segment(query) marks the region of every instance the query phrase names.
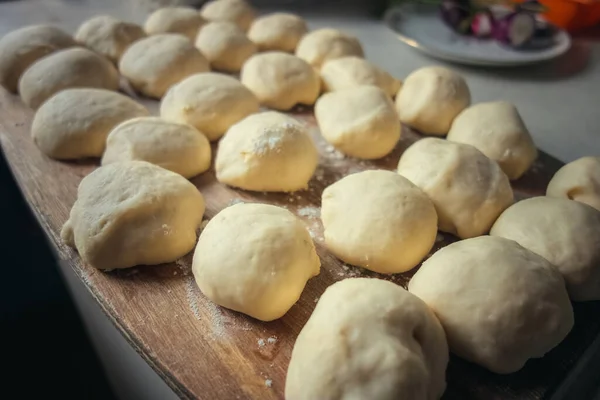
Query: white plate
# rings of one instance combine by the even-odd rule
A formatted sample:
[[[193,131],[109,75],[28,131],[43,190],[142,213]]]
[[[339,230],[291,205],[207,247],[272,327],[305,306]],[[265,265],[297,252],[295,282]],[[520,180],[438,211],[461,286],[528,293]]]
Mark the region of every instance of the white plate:
[[[473,37],[460,35],[451,30],[442,20],[437,6],[409,3],[390,9],[385,16],[386,23],[399,37],[402,41],[410,46],[434,57],[463,64],[490,66],[515,66],[531,64],[552,59],[564,54],[571,46],[570,36],[564,31],[560,30],[555,36],[555,44],[548,48],[537,50],[516,50],[503,45],[492,39],[481,39]]]

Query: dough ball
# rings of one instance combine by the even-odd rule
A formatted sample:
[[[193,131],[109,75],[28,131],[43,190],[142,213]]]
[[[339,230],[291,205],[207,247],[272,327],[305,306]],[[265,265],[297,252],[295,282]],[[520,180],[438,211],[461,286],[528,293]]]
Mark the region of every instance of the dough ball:
[[[463,77],[447,68],[434,66],[421,68],[410,74],[405,80],[396,98],[396,106],[402,122],[426,134],[443,136],[447,134],[455,117],[462,111],[469,106],[471,100],[469,89]]]
[[[532,164],[537,157],[537,149],[517,110],[512,104],[502,101],[479,103],[464,110],[455,118],[448,134],[447,140],[473,145],[491,159],[497,161],[510,180],[518,179]]]
[[[199,29],[205,22],[198,11],[190,7],[164,7],[156,10],[148,17],[144,25],[145,32],[150,35],[166,33],[177,33],[185,36],[192,41],[195,39]]]
[[[202,27],[196,39],[195,45],[206,57],[209,61],[212,68],[218,70],[229,72],[238,72],[249,57],[250,58],[256,51],[256,46],[246,36],[244,32],[239,27],[232,23],[228,22],[211,22]]]
[[[536,197],[518,202],[502,213],[492,228],[490,235],[503,237],[516,241],[524,247],[540,255],[558,267],[564,278],[571,298],[576,301],[600,300],[600,212],[589,206],[567,199],[543,197]]]
[[[349,56],[328,61],[321,67],[320,74],[325,91],[335,91],[359,86],[368,85],[376,86],[380,88],[390,97],[394,97],[400,88],[400,82],[388,73],[370,62],[362,58],[354,56]]]
[[[215,21],[230,22],[239,26],[243,31],[247,31],[254,20],[255,16],[255,11],[245,0],[214,0],[205,3],[200,12],[203,18],[209,21]]]
[[[21,28],[8,33],[0,38],[0,85],[9,91],[15,93],[17,90],[19,78],[27,68],[39,59],[55,51],[75,46],[77,44],[71,36],[56,27],[44,25],[35,25]]]
[[[118,93],[102,89],[75,88],[58,92],[41,106],[36,112],[31,125],[31,133],[34,141],[42,152],[52,158],[65,160],[92,157],[100,157],[104,151],[106,139],[111,129],[120,123],[131,118],[149,115],[148,109],[126,96]]]
[[[300,17],[294,14],[278,12],[266,15],[255,20],[249,30],[248,35],[249,39],[257,46],[260,51],[273,51],[294,52],[299,41],[306,34],[308,30],[306,22]]]
[[[323,191],[321,215],[324,228],[324,237],[327,248],[337,257],[347,263],[381,273],[395,273],[408,271],[419,264],[432,248],[437,234],[437,215],[433,204],[426,194],[406,179],[391,171],[377,170],[370,170],[349,175],[329,186]]]
[[[242,203],[226,208],[211,219],[202,232],[194,253],[192,268],[195,279],[202,292],[211,300],[221,306],[244,313],[260,320],[269,321],[282,317],[299,299],[308,279],[319,274],[320,262],[313,243],[304,223],[288,210],[273,205]]]
[[[357,38],[335,29],[327,28],[311,31],[303,37],[298,44],[296,50],[296,55],[306,61],[318,70],[326,61],[347,56],[351,56],[364,57],[363,48]]]
[[[222,74],[212,73],[201,73],[189,77],[171,87],[162,100],[160,106],[160,117],[170,121],[190,124],[206,135],[209,140],[213,141],[219,139],[229,127],[251,114],[259,111],[259,103],[255,96],[243,85],[236,79]]]
[[[247,190],[260,191],[291,192],[307,188],[310,180],[318,164],[318,153],[306,127],[292,117],[272,111],[252,115],[232,126],[220,142],[215,162],[216,176],[219,181],[228,185]]]
[[[119,87],[119,74],[115,67],[106,59],[89,50],[81,48],[74,48],[59,51],[42,58],[25,71],[19,82],[19,92],[24,103],[35,110],[46,100],[61,90],[79,87],[98,88],[117,91]]]
[[[600,210],[600,157],[583,157],[564,166],[553,176],[548,186],[546,194],[551,197],[559,197],[571,199],[588,205]]]
[[[142,28],[137,24],[121,21],[111,16],[104,15],[94,17],[86,21],[80,26],[75,34],[76,41],[101,55],[106,57],[116,64],[125,50],[134,42],[146,36]]]
[[[360,86],[326,94],[320,97],[315,106],[315,116],[321,132],[326,141],[345,154],[362,159],[375,159],[383,157],[393,150],[400,137],[401,131],[400,123],[393,103],[381,89],[371,86]]]
[[[289,400],[315,400],[363,399],[392,400],[404,399],[417,400],[432,400],[440,398],[446,387],[445,374],[449,356],[445,334],[439,322],[423,301],[393,283],[378,279],[356,278],[338,282],[329,287],[321,297],[312,315],[301,331],[294,345],[286,379],[285,398]]]
[[[482,235],[487,233],[499,215],[513,203],[513,193],[508,179],[497,164],[472,146],[455,143],[435,138],[427,138],[418,141],[407,149],[401,157],[398,166],[398,172],[426,192],[435,205],[438,217],[439,230],[458,236],[463,239]]]
[[[528,359],[541,357],[561,342],[571,330],[574,322],[573,312],[562,277],[548,261],[526,249],[513,241],[495,237],[483,236],[453,243],[437,252],[423,264],[410,281],[408,287],[409,291],[423,300],[433,309],[444,328],[451,351],[460,357],[480,365],[496,373],[505,374],[514,372],[522,368]]]
[[[68,245],[76,248],[85,263],[99,269],[127,268],[138,265],[153,265],[175,261],[193,249],[196,242],[196,230],[200,225],[205,208],[203,197],[194,185],[178,174],[143,161],[126,161],[100,167],[84,178],[78,188],[77,199],[61,232],[61,237]]]
[[[267,107],[280,110],[288,110],[297,104],[313,105],[320,93],[320,83],[318,75],[310,65],[296,56],[281,52],[268,52],[252,56],[244,65],[241,74],[241,82],[253,92],[261,104]]]
[[[119,69],[121,73],[130,83],[134,89],[149,97],[161,98],[171,86],[193,74],[210,71],[207,59],[193,45],[188,39],[178,34],[160,34],[139,40],[129,47],[122,56],[119,63]]]

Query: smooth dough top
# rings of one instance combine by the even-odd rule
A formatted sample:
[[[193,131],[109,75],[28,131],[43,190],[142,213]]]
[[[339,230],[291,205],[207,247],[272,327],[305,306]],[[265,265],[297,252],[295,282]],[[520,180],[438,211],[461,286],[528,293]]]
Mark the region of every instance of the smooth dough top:
[[[256,19],[253,23],[248,32],[248,37],[256,44],[260,51],[276,51],[293,52],[301,38],[305,35],[308,30],[306,22],[299,16],[292,14],[279,12],[266,15]]]
[[[255,16],[255,12],[251,5],[244,0],[215,0],[205,3],[200,12],[203,18],[209,21],[225,21],[234,23],[246,32],[254,20]]]
[[[351,56],[364,57],[364,53],[361,45],[357,38],[338,30],[329,28],[325,28],[310,32],[303,37],[298,44],[296,50],[296,55],[306,61],[318,70],[326,61],[347,56]]]
[[[546,195],[552,197],[559,197],[571,199],[591,206],[600,211],[600,157],[583,157],[565,165],[555,174],[548,185]]]
[[[249,57],[251,57],[256,51],[255,45],[238,26],[230,22],[224,21],[215,21],[207,24],[200,29],[195,41],[195,45],[210,62],[212,69],[230,72],[238,72]]]
[[[150,35],[165,33],[178,33],[183,35],[192,41],[195,39],[199,29],[205,22],[198,11],[190,7],[163,7],[156,10],[149,16],[145,22],[144,27],[145,32]]]

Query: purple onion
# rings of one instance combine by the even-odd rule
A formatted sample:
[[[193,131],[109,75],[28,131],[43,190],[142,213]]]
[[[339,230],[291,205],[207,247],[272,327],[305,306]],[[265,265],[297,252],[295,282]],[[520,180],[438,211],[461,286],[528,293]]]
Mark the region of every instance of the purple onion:
[[[494,23],[492,33],[493,37],[500,42],[515,47],[521,47],[528,43],[534,35],[536,28],[536,22],[534,18],[531,14],[524,12],[514,12],[516,13],[511,13],[504,17],[496,20]]]

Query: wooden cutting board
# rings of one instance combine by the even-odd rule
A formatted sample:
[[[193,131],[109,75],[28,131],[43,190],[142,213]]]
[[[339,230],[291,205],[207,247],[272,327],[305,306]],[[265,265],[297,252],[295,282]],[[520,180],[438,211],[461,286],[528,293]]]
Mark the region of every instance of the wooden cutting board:
[[[174,263],[157,266],[144,266],[109,272],[102,272],[82,263],[77,253],[62,243],[59,233],[75,200],[79,181],[99,164],[97,159],[80,162],[60,162],[49,159],[39,152],[30,137],[29,130],[33,112],[22,104],[19,99],[0,88],[0,141],[10,166],[25,197],[60,258],[69,264],[85,284],[107,315],[131,344],[176,393],[184,398],[217,399],[283,399],[286,371],[294,341],[326,287],[337,281],[351,277],[364,276],[383,278],[405,286],[412,272],[385,276],[345,265],[330,254],[324,246],[320,218],[320,196],[325,187],[348,174],[368,169],[394,169],[403,150],[421,136],[404,127],[401,141],[390,155],[378,161],[362,161],[345,157],[326,144],[320,136],[311,109],[296,110],[290,114],[309,125],[320,151],[320,164],[307,190],[290,194],[256,193],[229,188],[217,182],[213,169],[191,180],[203,194],[207,205],[205,219],[209,219],[224,208],[237,202],[263,202],[288,208],[304,220],[315,241],[322,263],[321,274],[309,281],[298,303],[281,320],[265,323],[214,305],[199,292],[191,273],[191,253]],[[546,399],[568,377],[580,357],[600,333],[600,302],[575,304],[576,321],[574,329],[564,342],[542,359],[531,361],[518,373],[504,376],[496,375],[457,358],[452,358],[447,373],[448,387],[443,399]],[[540,157],[529,172],[513,185],[517,199],[544,194],[549,179],[562,163],[541,152]],[[447,235],[439,235],[433,251],[457,239]],[[156,102],[146,102],[150,109],[156,109]]]

